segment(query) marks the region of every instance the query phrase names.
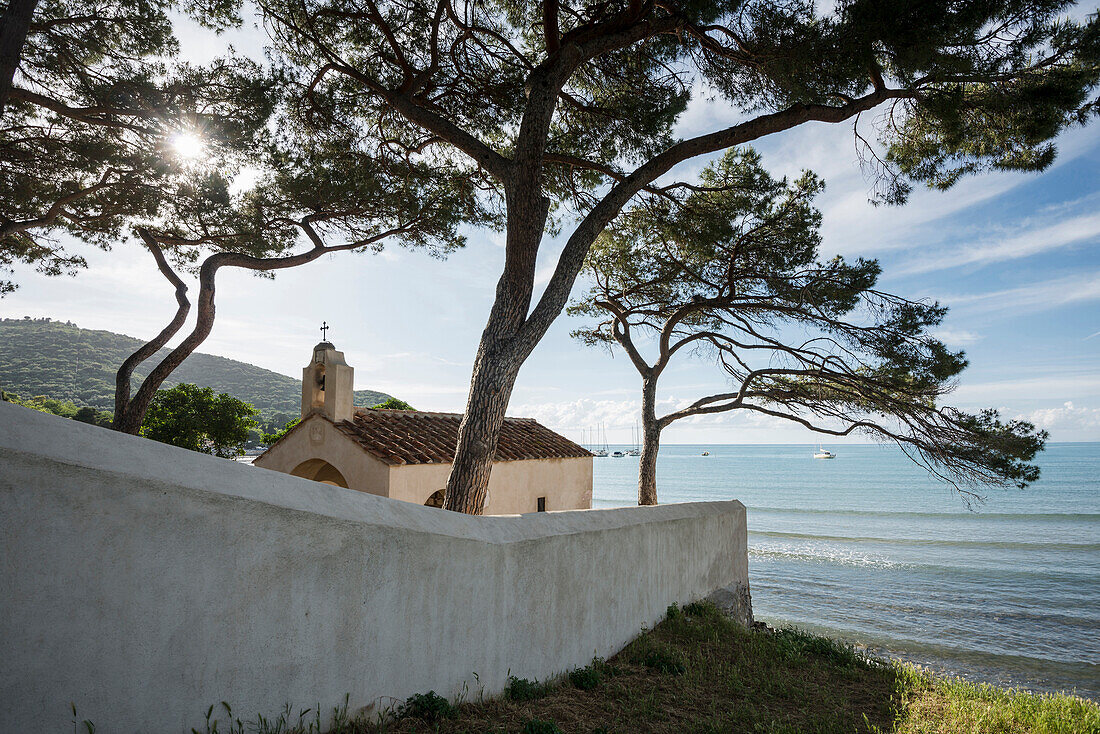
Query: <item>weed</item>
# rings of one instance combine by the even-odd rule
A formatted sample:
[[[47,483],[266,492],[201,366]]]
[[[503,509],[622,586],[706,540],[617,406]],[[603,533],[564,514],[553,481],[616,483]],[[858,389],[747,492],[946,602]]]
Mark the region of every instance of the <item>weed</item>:
[[[95,734],[96,728],[95,724],[89,720],[78,720],[76,712],[75,702],[70,703],[73,719],[74,730],[78,727],[84,730],[84,734]]]
[[[447,699],[431,690],[424,694],[414,694],[407,699],[404,705],[397,710],[397,718],[414,718],[430,723],[438,722],[444,719],[451,718],[456,714],[455,709]]]
[[[716,619],[723,618],[721,611],[712,603],[704,601],[695,601],[684,606],[683,611],[687,616],[703,619]]]
[[[1100,734],[1100,705],[1071,695],[1037,695],[935,676],[915,667],[866,657],[844,644],[792,629],[769,632],[745,630],[706,603],[685,605],[658,626],[635,640],[609,663],[598,659],[568,675],[571,684],[546,684],[510,676],[504,697],[454,704],[431,692],[410,698],[389,717],[380,712],[376,721],[348,717],[347,704],[337,709],[330,734],[557,734],[621,734],[644,731],[654,734],[784,734],[857,732],[885,734],[928,734],[992,732],[1019,734]],[[316,707],[293,714],[288,705],[278,717],[242,723],[227,704],[208,709],[206,734],[322,734]],[[94,734],[95,729],[80,722],[73,710],[73,724],[78,734]]]
[[[774,637],[778,651],[788,662],[812,656],[842,668],[869,668],[869,660],[855,651],[853,647],[841,642],[810,634],[794,628],[785,628],[776,631]]]
[[[676,675],[682,675],[686,670],[682,655],[670,648],[661,646],[649,649],[642,657],[641,662],[648,668],[658,672]]]
[[[509,676],[508,683],[505,690],[505,695],[507,699],[518,702],[534,700],[546,696],[549,690],[549,686],[538,682],[523,678],[518,678],[514,676]]]
[[[602,681],[602,675],[592,666],[590,665],[583,668],[577,668],[569,674],[569,679],[572,685],[578,689],[587,691],[597,688]]]

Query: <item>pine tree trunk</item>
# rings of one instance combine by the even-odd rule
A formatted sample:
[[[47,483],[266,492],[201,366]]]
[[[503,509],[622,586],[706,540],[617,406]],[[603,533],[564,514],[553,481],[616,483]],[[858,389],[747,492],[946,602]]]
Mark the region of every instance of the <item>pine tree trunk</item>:
[[[218,252],[206,258],[199,270],[198,312],[195,326],[189,335],[158,364],[150,372],[134,396],[130,398],[130,379],[135,368],[157,351],[176,333],[185,321],[190,307],[187,297],[187,287],[170,268],[155,240],[145,232],[139,232],[156,259],[159,269],[175,287],[178,310],[173,320],[160,335],[139,349],[125,362],[116,375],[116,405],[113,429],[133,434],[138,433],[153,397],[163,383],[204,341],[212,330],[216,315],[215,300],[216,274],[221,267],[236,267],[265,272],[293,267],[314,261],[324,254],[353,249],[362,246],[361,242],[329,247],[324,246],[314,230],[307,226],[306,231],[315,245],[311,250],[298,254],[273,258],[261,258],[233,252]],[[377,240],[397,231],[378,234]]]
[[[489,478],[509,400],[518,374],[520,364],[486,351],[480,354],[474,368],[467,405],[460,427],[454,462],[445,494],[445,509],[471,514],[483,514],[486,501]]]
[[[655,409],[656,385],[656,377],[643,378],[642,425],[642,446],[639,464],[639,505],[657,505],[656,469],[659,450],[661,427],[657,418]]]
[[[22,51],[31,21],[32,15],[39,0],[10,0],[0,22],[0,114],[4,112],[13,82],[15,72],[19,65]]]
[[[114,430],[135,435],[139,433],[147,407],[139,411],[132,405],[131,392],[131,381],[135,369],[162,348],[184,325],[190,309],[190,303],[187,297],[188,287],[171,268],[158,244],[146,231],[142,230],[139,234],[153,255],[159,269],[174,287],[178,307],[173,319],[155,338],[144,344],[127,358],[116,373],[116,385],[114,415],[112,425]]]
[[[531,303],[536,259],[549,209],[550,200],[541,194],[537,176],[528,176],[524,183],[510,189],[507,194],[508,221],[505,269],[497,285],[494,303],[480,343],[472,374],[467,406],[460,425],[453,466],[448,479],[444,504],[445,509],[471,514],[483,514],[492,464],[510,397],[521,366],[538,341],[520,339]]]

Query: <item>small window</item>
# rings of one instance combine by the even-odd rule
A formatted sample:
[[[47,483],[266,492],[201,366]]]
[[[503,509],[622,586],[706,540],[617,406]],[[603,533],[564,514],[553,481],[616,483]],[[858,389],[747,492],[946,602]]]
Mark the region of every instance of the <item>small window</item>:
[[[537,497],[537,512],[546,512],[546,497]]]

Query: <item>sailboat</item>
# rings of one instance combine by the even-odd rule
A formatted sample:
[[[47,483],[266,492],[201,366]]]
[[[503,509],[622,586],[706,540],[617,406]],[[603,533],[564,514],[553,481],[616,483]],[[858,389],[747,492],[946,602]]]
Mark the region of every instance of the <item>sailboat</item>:
[[[600,458],[608,457],[609,454],[606,442],[606,438],[604,435],[602,447],[598,447],[592,452],[595,457],[602,457]],[[602,428],[602,424],[596,429],[597,433],[597,439],[598,441]]]
[[[632,443],[633,447],[628,451],[626,453],[627,456],[640,456],[640,436],[641,432],[636,423],[632,430]]]
[[[823,448],[819,444],[817,451],[813,455],[813,459],[835,459],[837,455]]]

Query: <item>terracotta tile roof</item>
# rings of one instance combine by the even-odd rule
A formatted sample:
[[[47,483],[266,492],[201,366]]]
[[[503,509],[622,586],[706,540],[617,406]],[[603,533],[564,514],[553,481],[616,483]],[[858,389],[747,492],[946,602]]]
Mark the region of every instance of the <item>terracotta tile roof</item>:
[[[359,409],[352,420],[336,424],[337,429],[357,442],[367,451],[384,462],[392,465],[438,463],[449,463],[453,461],[461,414],[392,410]],[[506,418],[501,432],[495,461],[583,457],[592,456],[589,451],[531,419],[521,418]]]

